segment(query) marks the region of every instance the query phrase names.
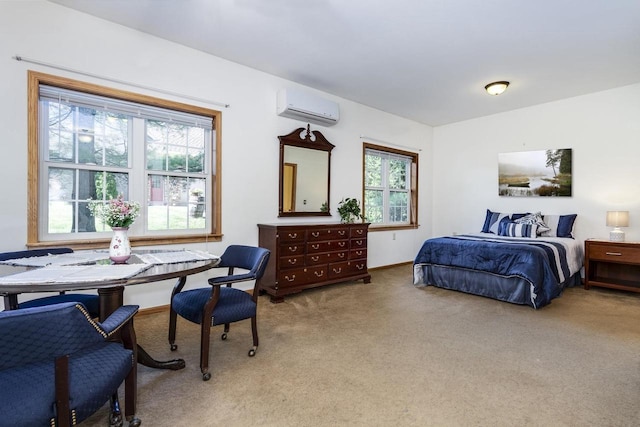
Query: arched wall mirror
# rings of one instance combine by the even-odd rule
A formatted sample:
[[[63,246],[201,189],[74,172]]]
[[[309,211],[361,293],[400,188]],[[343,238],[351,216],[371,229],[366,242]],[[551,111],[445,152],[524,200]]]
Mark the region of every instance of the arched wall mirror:
[[[318,131],[310,131],[310,125],[305,128],[299,128],[287,135],[279,136],[280,146],[279,199],[279,217],[310,216],[330,216],[330,168],[331,150],[335,147]]]

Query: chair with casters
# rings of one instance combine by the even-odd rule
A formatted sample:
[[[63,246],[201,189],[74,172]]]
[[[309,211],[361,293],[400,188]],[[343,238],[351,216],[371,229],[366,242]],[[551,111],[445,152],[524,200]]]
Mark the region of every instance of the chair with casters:
[[[0,426],[60,426],[64,427],[78,424],[99,410],[106,402],[110,401],[109,426],[123,426],[123,419],[117,394],[119,386],[124,382],[125,397],[124,414],[130,426],[138,426],[142,423],[135,417],[137,385],[137,350],[133,319],[138,310],[138,306],[130,305],[118,307],[104,322],[98,322],[91,318],[83,305],[78,303],[70,302],[37,307],[0,312]]]
[[[172,352],[178,348],[175,343],[177,315],[201,326],[200,366],[203,380],[208,381],[211,377],[209,370],[209,355],[210,333],[211,326],[224,325],[224,331],[221,338],[226,341],[231,323],[246,319],[251,319],[253,346],[248,353],[251,358],[255,355],[258,345],[257,322],[257,306],[259,290],[258,281],[264,273],[269,259],[270,251],[264,248],[239,245],[230,245],[221,256],[218,268],[227,268],[227,275],[208,279],[210,287],[181,291],[186,282],[181,281],[174,287],[171,297],[171,302],[169,332],[169,341]],[[242,290],[233,288],[231,284],[255,280],[252,294]],[[236,272],[240,268],[243,272]]]
[[[64,292],[60,292],[59,294],[45,297],[38,298],[23,302],[18,304],[18,309],[26,308],[39,307],[47,305],[65,302],[78,302],[82,303],[93,318],[99,318],[99,296],[96,294],[80,294],[76,293],[68,294]],[[73,253],[72,248],[51,248],[47,249],[39,249],[0,253],[0,261],[7,261],[24,258],[39,257],[43,256]]]

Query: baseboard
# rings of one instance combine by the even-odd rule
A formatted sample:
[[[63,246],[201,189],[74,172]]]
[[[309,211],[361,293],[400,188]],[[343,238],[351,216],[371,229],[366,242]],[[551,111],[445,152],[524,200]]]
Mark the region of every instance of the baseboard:
[[[386,269],[413,264],[413,261],[408,261],[404,262],[376,267],[368,268],[369,271],[381,270]]]

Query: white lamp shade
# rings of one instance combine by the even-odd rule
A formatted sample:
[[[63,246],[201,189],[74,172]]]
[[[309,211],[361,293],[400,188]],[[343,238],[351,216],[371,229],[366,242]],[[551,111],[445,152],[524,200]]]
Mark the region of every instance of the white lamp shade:
[[[607,211],[606,225],[612,227],[628,227],[629,221],[629,211]]]

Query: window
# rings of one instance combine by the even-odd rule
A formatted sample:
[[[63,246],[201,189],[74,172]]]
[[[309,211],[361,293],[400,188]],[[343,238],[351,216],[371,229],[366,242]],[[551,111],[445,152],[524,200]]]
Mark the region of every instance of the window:
[[[371,223],[373,228],[380,228],[417,227],[417,174],[418,154],[387,148],[366,143],[363,145],[364,151],[364,215],[367,221]]]
[[[220,232],[219,167],[219,129],[220,112],[33,72],[29,72],[29,156],[31,160],[29,167],[29,246],[58,245],[62,242],[78,247],[103,247],[102,239],[109,239],[111,230],[87,208],[89,200],[106,201],[121,195],[127,200],[141,202],[141,214],[128,233],[132,242],[153,243],[193,242],[220,239]]]

